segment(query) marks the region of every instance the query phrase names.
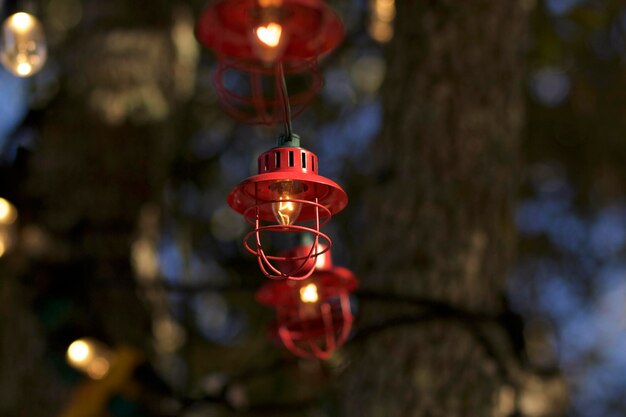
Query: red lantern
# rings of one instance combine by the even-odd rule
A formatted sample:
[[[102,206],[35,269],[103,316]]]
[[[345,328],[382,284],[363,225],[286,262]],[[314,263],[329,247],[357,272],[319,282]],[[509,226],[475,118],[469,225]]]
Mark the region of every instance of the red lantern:
[[[302,357],[316,357],[322,359],[330,358],[335,349],[343,344],[351,331],[353,320],[350,304],[349,295],[357,288],[357,279],[350,270],[340,267],[333,267],[330,252],[326,251],[316,259],[317,268],[310,278],[301,281],[285,280],[268,282],[258,291],[256,297],[260,303],[271,306],[277,310],[277,320],[274,330],[286,348],[296,355]],[[297,253],[304,254],[309,248],[301,245],[289,255]]]
[[[286,121],[282,103],[287,99],[291,104],[293,118],[302,112],[324,85],[317,63],[318,58],[334,49],[343,38],[343,26],[337,15],[321,0],[218,0],[211,4],[199,18],[196,31],[199,41],[218,55],[218,64],[213,81],[218,94],[219,102],[229,115],[243,122],[255,124],[273,124]],[[289,91],[282,86],[283,82],[289,83]]]
[[[260,155],[258,159],[258,174],[243,181],[232,190],[228,197],[230,207],[241,214],[255,228],[243,238],[244,247],[251,253],[257,256],[259,265],[263,273],[271,279],[285,279],[302,280],[310,276],[314,271],[316,258],[326,252],[332,244],[331,239],[320,231],[320,227],[327,223],[333,215],[345,208],[348,200],[347,195],[341,187],[331,180],[318,174],[318,160],[315,154],[299,146],[299,138],[293,134],[290,138],[280,137],[279,146]],[[311,244],[306,252],[278,256],[266,254],[261,238],[264,233],[298,233],[304,236],[312,236]]]
[[[218,56],[225,56],[241,60],[261,61],[266,63],[277,62],[302,61],[320,57],[334,49],[343,39],[343,26],[338,16],[322,0],[216,0],[208,7],[199,18],[196,29],[196,36],[206,47],[215,51]]]

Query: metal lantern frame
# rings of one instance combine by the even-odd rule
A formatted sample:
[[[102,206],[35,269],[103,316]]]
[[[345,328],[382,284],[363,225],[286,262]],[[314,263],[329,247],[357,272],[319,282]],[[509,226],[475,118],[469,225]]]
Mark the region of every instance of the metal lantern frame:
[[[316,357],[320,359],[329,359],[337,348],[344,344],[350,334],[354,319],[350,304],[350,293],[356,289],[358,282],[353,273],[345,268],[332,266],[330,252],[326,251],[318,259],[316,271],[307,280],[299,281],[286,280],[268,282],[257,292],[256,297],[260,303],[273,307],[277,313],[277,320],[271,331],[278,336],[285,347],[297,357]],[[300,290],[312,283],[316,285],[318,300],[307,304],[301,300]],[[304,253],[309,249],[305,246],[300,246],[295,252]]]
[[[236,186],[229,195],[227,200],[230,207],[241,214],[253,228],[243,239],[245,249],[256,256],[261,270],[269,279],[281,279],[302,280],[308,278],[315,270],[315,259],[329,250],[332,244],[331,238],[319,230],[333,215],[344,209],[348,201],[347,193],[333,181],[318,174],[318,157],[313,153],[298,146],[279,146],[261,154],[258,159],[258,175],[247,178]],[[307,251],[280,255],[271,255],[266,253],[261,240],[261,235],[265,233],[308,233],[314,237]],[[301,203],[301,210],[295,222],[287,225],[279,224],[272,209],[272,203]],[[279,199],[272,189],[274,184],[294,181],[303,185],[303,191],[297,198]],[[290,143],[300,145],[294,134]]]
[[[276,6],[262,7],[259,0],[217,0],[208,6],[197,20],[196,37],[204,46],[215,51],[217,55],[243,60],[258,61],[259,54],[253,31],[258,27],[272,21],[278,21],[286,38],[275,60],[283,62],[300,61],[317,58],[332,51],[342,40],[344,36],[343,24],[337,14],[321,0],[279,0]]]
[[[312,59],[269,66],[229,58],[221,57],[218,61],[216,69],[213,75],[213,83],[215,87],[220,105],[231,117],[244,123],[268,125],[285,122],[283,94],[291,105],[291,116],[295,117],[302,113],[323,87],[324,81],[316,60]],[[283,90],[283,79],[285,75],[299,78],[300,89],[292,89],[288,92]],[[232,75],[238,76],[236,82],[232,81]]]

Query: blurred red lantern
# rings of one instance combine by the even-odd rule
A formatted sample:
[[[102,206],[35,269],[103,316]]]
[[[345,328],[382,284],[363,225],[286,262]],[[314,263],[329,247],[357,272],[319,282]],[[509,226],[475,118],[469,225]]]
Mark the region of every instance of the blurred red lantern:
[[[213,80],[221,106],[233,117],[243,122],[255,124],[273,124],[286,121],[282,103],[287,99],[292,107],[292,116],[296,116],[302,112],[324,85],[317,63],[318,58],[334,49],[343,40],[343,26],[338,16],[322,0],[219,0],[214,2],[202,13],[197,24],[196,33],[198,40],[218,55],[218,64]],[[289,84],[288,92],[282,83]]]
[[[278,146],[260,155],[258,159],[258,175],[247,178],[235,187],[228,196],[228,205],[241,214],[255,228],[243,238],[245,248],[251,253],[257,256],[259,265],[263,273],[269,278],[301,280],[307,278],[313,273],[317,257],[325,253],[330,247],[332,243],[330,238],[320,231],[320,227],[327,223],[334,214],[344,209],[348,200],[347,195],[341,187],[331,180],[318,174],[318,161],[315,154],[299,146],[299,139],[295,134],[287,138],[282,135]],[[264,233],[296,233],[313,238],[307,251],[278,256],[266,254],[261,238]]]
[[[224,56],[242,60],[260,61],[265,63],[297,61],[301,61],[319,57],[333,50],[343,39],[344,32],[341,20],[322,0],[217,0],[207,7],[198,20],[196,30],[196,35],[200,42],[220,56]]]
[[[357,279],[350,270],[332,265],[331,252],[327,251],[317,257],[315,272],[308,279],[300,281],[286,280],[268,282],[257,292],[256,297],[260,303],[271,306],[277,310],[277,320],[274,330],[286,348],[296,355],[302,357],[315,357],[326,360],[331,357],[335,349],[345,342],[352,328],[353,318],[351,310],[349,296],[357,288]],[[296,254],[304,254],[310,249],[306,246],[300,246],[286,257]]]

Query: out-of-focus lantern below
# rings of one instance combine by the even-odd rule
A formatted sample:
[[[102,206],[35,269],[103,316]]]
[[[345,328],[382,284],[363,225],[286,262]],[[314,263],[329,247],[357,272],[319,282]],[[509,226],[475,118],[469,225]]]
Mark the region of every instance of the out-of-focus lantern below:
[[[273,329],[286,348],[294,354],[301,357],[316,357],[320,359],[329,359],[335,350],[345,342],[352,328],[353,318],[349,297],[357,286],[357,279],[351,271],[345,268],[332,265],[330,252],[326,251],[317,258],[315,271],[308,279],[299,281],[290,280],[272,281],[265,284],[255,295],[260,303],[273,307],[277,313],[277,320]],[[306,246],[299,246],[286,256],[303,255],[310,249]]]
[[[5,68],[13,74],[20,77],[29,77],[40,71],[47,59],[47,45],[43,28],[38,19],[29,13],[19,12],[9,16],[4,22],[0,34],[0,60]]]
[[[87,374],[91,379],[102,379],[108,374],[114,359],[114,354],[106,345],[96,340],[89,338],[81,338],[71,343],[66,352],[66,359],[69,365],[83,373]]]
[[[268,278],[302,280],[310,276],[315,269],[316,259],[330,248],[331,242],[330,238],[320,231],[320,227],[327,223],[334,214],[344,209],[348,200],[346,193],[340,186],[331,180],[318,174],[318,160],[315,154],[299,146],[299,138],[293,134],[289,139],[282,135],[279,141],[279,146],[260,155],[258,159],[258,175],[247,178],[234,188],[229,195],[227,200],[230,207],[241,214],[255,228],[243,238],[245,248],[251,253],[257,256],[259,265],[262,271]],[[266,253],[261,235],[273,233],[290,233],[312,238],[307,250],[283,255],[270,255]]]
[[[300,114],[320,90],[323,84],[318,65],[318,59],[333,50],[343,38],[343,26],[338,16],[322,0],[219,0],[212,3],[199,18],[196,29],[196,35],[200,42],[217,54],[218,64],[213,81],[218,95],[219,102],[229,115],[243,122],[255,124],[273,124],[286,121],[282,106],[283,100],[280,91],[284,82],[289,84],[289,89],[284,89],[293,108],[292,117]]]

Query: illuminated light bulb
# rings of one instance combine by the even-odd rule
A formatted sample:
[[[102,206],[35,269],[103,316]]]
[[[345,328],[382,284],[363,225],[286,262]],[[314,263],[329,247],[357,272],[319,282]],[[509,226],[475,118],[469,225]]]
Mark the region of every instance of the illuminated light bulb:
[[[85,338],[79,339],[71,343],[67,350],[66,356],[68,364],[74,368],[86,374],[93,379],[102,379],[108,374],[111,367],[111,363],[114,358],[113,354],[107,346],[94,339]]]
[[[87,341],[80,339],[73,342],[69,347],[67,351],[67,358],[71,364],[80,365],[84,364],[94,355],[91,348]]]
[[[255,31],[256,35],[260,42],[269,47],[274,48],[278,47],[281,41],[282,35],[282,27],[279,23],[271,22],[264,26],[258,26]]]
[[[42,68],[46,61],[47,55],[47,47],[43,27],[37,18],[27,13],[19,12],[8,17],[3,24],[0,36],[0,60],[5,68],[15,75],[21,77],[25,77],[33,75],[38,72]]]
[[[302,208],[302,204],[297,202],[292,201],[296,196],[304,191],[304,187],[303,184],[297,181],[280,181],[269,187],[277,194],[277,201],[272,204],[272,210],[278,223],[284,226],[292,225],[297,220]]]
[[[17,211],[12,204],[5,199],[0,197],[0,224],[6,225],[11,224],[16,220],[17,216]]]
[[[282,6],[283,0],[258,0],[258,5],[263,8],[278,7]]]
[[[304,287],[300,288],[299,293],[300,291],[300,298],[303,303],[313,303],[317,302],[319,298],[318,293],[317,287],[314,283],[310,283]]]

